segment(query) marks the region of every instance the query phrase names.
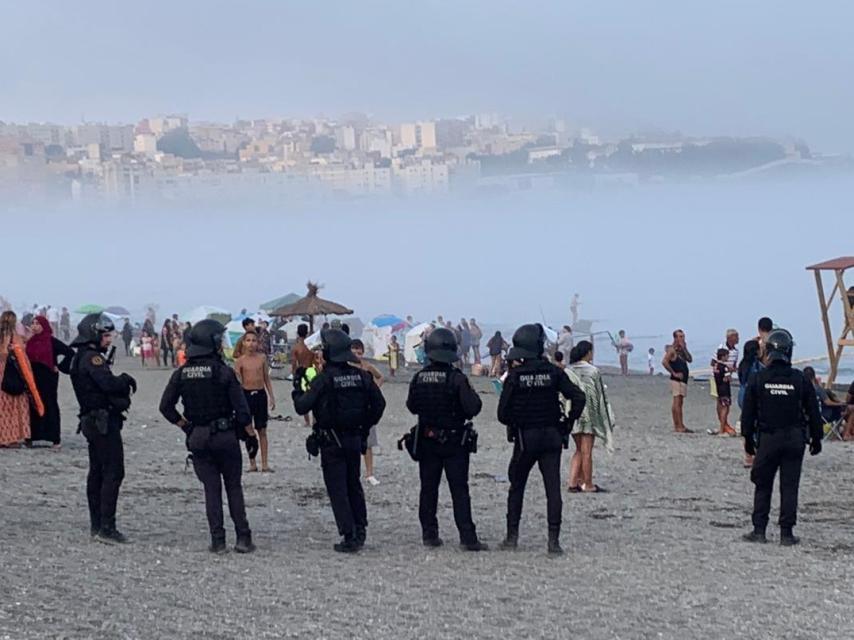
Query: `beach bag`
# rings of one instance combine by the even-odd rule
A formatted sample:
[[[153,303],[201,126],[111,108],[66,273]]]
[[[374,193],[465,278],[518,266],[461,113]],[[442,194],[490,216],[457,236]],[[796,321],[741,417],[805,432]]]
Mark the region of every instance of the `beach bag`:
[[[25,393],[26,389],[26,384],[22,374],[21,375],[20,367],[14,354],[10,352],[8,356],[2,382],[2,391],[11,396],[19,396]]]

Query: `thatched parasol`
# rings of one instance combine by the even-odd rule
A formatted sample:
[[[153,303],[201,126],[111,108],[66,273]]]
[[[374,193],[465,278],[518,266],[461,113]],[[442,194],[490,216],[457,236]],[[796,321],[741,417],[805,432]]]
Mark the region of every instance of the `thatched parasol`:
[[[308,316],[312,334],[314,330],[314,316],[340,315],[352,315],[354,311],[337,303],[319,298],[318,293],[320,286],[311,282],[307,282],[308,294],[304,297],[293,303],[270,312],[270,315],[282,317]]]

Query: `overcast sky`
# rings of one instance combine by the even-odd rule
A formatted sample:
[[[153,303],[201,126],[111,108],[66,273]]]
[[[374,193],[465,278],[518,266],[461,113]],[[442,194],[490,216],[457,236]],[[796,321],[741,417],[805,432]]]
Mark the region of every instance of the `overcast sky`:
[[[832,0],[814,3],[786,0],[692,2],[683,0],[569,1],[434,0],[321,2],[180,0],[135,2],[96,0],[81,2],[0,0],[4,29],[0,44],[0,120],[77,122],[81,119],[135,122],[143,116],[185,111],[194,119],[231,120],[235,117],[338,115],[353,109],[396,121],[493,110],[518,117],[566,115],[571,126],[589,126],[616,133],[653,127],[699,134],[759,134],[800,136],[822,151],[854,151],[854,38],[854,3]]]

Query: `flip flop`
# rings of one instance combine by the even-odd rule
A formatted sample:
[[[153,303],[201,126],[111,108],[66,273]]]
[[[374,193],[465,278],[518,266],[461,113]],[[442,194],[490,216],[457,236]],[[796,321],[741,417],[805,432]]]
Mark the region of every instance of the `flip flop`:
[[[578,486],[572,487],[574,486],[568,486],[566,490],[570,493],[578,493],[582,492],[582,489]]]
[[[592,490],[587,490],[581,489],[579,490],[583,493],[605,493],[609,492],[605,489],[596,484],[594,484]]]
[[[274,473],[274,470],[271,468],[264,468],[260,470],[263,473]]]

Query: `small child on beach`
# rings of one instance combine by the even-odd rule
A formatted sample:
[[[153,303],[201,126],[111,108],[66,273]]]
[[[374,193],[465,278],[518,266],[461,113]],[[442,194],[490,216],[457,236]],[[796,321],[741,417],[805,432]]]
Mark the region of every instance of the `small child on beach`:
[[[267,429],[270,410],[275,410],[275,403],[269,371],[269,366],[266,355],[258,351],[259,343],[258,336],[253,332],[247,332],[243,337],[243,346],[242,355],[236,360],[234,369],[243,389],[252,418],[254,428],[258,435],[261,457],[261,472],[273,472],[268,463],[268,446]],[[250,459],[250,472],[258,472],[254,455]]]
[[[373,459],[373,448],[378,446],[378,440],[376,426],[371,427],[367,441],[367,447],[364,455],[365,465],[366,481],[372,486],[376,486],[380,484],[379,480],[375,477]],[[378,387],[382,386],[384,379],[378,369],[371,364],[363,360],[364,352],[364,344],[360,339],[354,339],[351,344],[351,350],[358,360],[358,363],[354,363],[353,365],[369,373],[376,383]]]
[[[655,365],[654,361],[655,349],[651,346],[648,351],[648,359],[647,357],[649,375],[654,375],[655,371]]]
[[[728,363],[729,355],[729,350],[725,348],[717,349],[716,358],[713,364],[715,385],[717,390],[717,402],[716,409],[719,422],[719,429],[715,435],[736,436],[737,434],[734,428],[728,424],[730,408],[732,403],[731,386],[732,371]]]
[[[186,349],[186,345],[182,340],[177,347],[176,354],[176,358],[177,366],[180,367],[187,363]]]

